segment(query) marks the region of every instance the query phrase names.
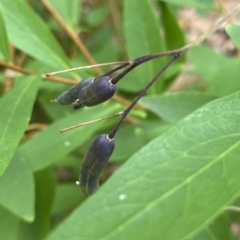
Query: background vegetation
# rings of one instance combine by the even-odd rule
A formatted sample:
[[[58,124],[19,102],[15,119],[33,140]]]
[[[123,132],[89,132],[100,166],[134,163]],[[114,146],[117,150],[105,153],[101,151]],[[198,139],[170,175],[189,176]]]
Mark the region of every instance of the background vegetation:
[[[191,50],[175,63],[141,100],[116,135],[116,148],[100,179],[101,187],[93,196],[86,198],[75,183],[78,179],[80,163],[93,139],[100,134],[110,132],[118,120],[113,119],[97,123],[60,134],[58,130],[75,124],[110,115],[123,110],[168,60],[164,58],[151,61],[137,68],[120,81],[117,94],[112,100],[98,106],[75,111],[69,106],[61,106],[50,101],[81,79],[99,76],[111,68],[107,67],[84,70],[46,79],[42,73],[91,64],[132,59],[146,54],[179,48],[186,44],[185,32],[178,22],[178,12],[184,6],[192,7],[203,19],[212,11],[222,14],[222,8],[215,1],[181,0],[148,1],[132,0],[117,1],[111,0],[41,0],[0,0],[0,110],[0,197],[1,239],[10,240],[46,239],[50,240],[103,239],[162,239],[167,240],[178,239],[237,239],[238,225],[240,221],[239,213],[230,209],[239,210],[228,205],[239,206],[240,186],[240,84],[239,73],[240,25],[230,24],[225,29],[237,48],[227,54],[221,54],[206,46],[199,46]],[[198,81],[177,85],[175,92],[171,91],[182,74],[189,77],[197,76]]]

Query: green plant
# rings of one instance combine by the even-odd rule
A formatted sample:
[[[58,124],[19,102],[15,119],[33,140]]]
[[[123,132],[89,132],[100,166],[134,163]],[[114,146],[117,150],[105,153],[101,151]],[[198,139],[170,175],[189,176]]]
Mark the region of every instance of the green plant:
[[[239,57],[218,54],[211,49],[203,46],[191,48],[201,42],[202,38],[182,49],[189,51],[180,58],[173,49],[180,49],[185,45],[184,34],[176,19],[177,7],[187,4],[206,14],[211,10],[215,10],[213,1],[148,1],[92,1],[97,7],[78,0],[21,1],[17,0],[0,0],[0,64],[2,68],[14,70],[14,75],[5,70],[0,73],[1,105],[0,138],[0,215],[3,220],[0,229],[3,239],[136,239],[228,239],[232,239],[229,223],[239,223],[239,213],[227,211],[239,209],[239,153],[240,83],[237,79],[239,75]],[[70,88],[66,84],[75,85],[82,79],[96,78],[110,75],[114,85],[118,82],[118,91],[111,101],[89,108],[85,107],[77,110],[49,102]],[[86,198],[75,183],[79,175],[79,166],[93,139],[98,139],[101,133],[109,133],[108,137],[116,142],[114,152],[103,156],[105,161],[111,155],[109,162],[101,174],[99,191]],[[191,73],[200,76],[204,86],[195,84],[186,86],[192,91],[167,92],[181,72],[188,58],[196,67]],[[73,67],[120,60],[125,70],[118,74],[107,66],[99,66],[93,69],[87,68],[78,72],[65,73],[60,77],[53,76],[45,77],[43,73]],[[87,122],[110,115],[122,117],[117,125],[115,119],[95,123],[78,129],[79,124],[72,127],[77,129],[60,134],[59,130],[79,122]],[[239,50],[240,25],[229,24],[225,29]],[[168,60],[160,57],[156,52],[174,56],[171,67],[155,82]],[[127,61],[139,56],[151,59],[140,65]],[[104,163],[93,176],[95,187]],[[80,26],[85,41],[81,42],[77,35]],[[78,95],[71,95],[67,103],[77,100]],[[207,31],[202,37],[209,36]],[[10,42],[12,51],[8,50]],[[79,19],[80,11],[83,17]],[[74,86],[70,92],[75,92]]]

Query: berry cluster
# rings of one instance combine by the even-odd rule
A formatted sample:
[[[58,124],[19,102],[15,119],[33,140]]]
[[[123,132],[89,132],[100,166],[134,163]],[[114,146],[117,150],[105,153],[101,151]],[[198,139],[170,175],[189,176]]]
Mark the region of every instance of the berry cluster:
[[[95,139],[87,152],[82,162],[80,172],[79,182],[77,182],[85,195],[89,195],[93,193],[98,189],[99,183],[99,175],[113,152],[115,145],[114,137],[124,120],[132,109],[137,103],[138,101],[147,91],[153,84],[173,62],[181,56],[182,52],[178,51],[179,52],[167,52],[163,55],[174,55],[171,59],[146,86],[133,101],[126,110],[118,114],[112,116],[122,115],[120,120],[114,128],[109,134],[102,134]],[[159,54],[152,54],[144,56],[123,64],[119,66],[102,76],[94,79],[94,78],[85,79],[65,92],[61,94],[58,98],[53,101],[63,105],[68,104],[72,104],[73,108],[75,109],[94,106],[110,99],[115,94],[117,82],[125,76],[129,72],[139,65],[152,59],[163,56],[160,52]],[[127,65],[131,65],[117,76],[113,78],[109,77],[112,73],[127,66]]]

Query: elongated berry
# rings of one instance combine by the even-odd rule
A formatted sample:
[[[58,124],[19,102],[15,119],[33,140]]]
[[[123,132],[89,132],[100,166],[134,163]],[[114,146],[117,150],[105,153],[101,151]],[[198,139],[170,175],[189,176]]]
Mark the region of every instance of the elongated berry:
[[[111,78],[107,76],[103,76],[93,81],[93,83],[83,88],[79,91],[78,97],[78,101],[72,105],[74,108],[78,108],[78,104],[81,105],[91,107],[89,106],[94,106],[103,102],[109,99],[115,94],[116,90],[116,86],[111,83]]]
[[[70,104],[76,101],[78,97],[79,91],[83,88],[93,83],[93,78],[91,78],[83,80],[74,86],[69,89],[69,90],[62,93],[57,99],[53,100],[53,101],[58,103],[62,105],[65,105]]]
[[[82,162],[80,171],[79,184],[81,188],[83,193],[86,195],[90,195],[96,191],[98,189],[99,185],[99,177],[101,172],[107,163],[114,150],[115,146],[115,141],[114,139],[110,139],[107,134],[102,134],[95,139],[88,150]]]

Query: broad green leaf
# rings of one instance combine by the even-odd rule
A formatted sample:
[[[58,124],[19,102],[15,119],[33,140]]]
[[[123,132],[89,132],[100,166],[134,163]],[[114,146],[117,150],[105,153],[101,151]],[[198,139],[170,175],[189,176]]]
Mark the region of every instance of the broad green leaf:
[[[2,220],[0,225],[1,239],[8,240],[19,240],[18,237],[18,231],[19,227],[20,219],[18,218],[13,214],[8,211],[4,208],[0,206],[0,215]]]
[[[161,13],[161,17],[164,34],[167,48],[169,50],[177,49],[184,46],[185,44],[183,32],[181,29],[173,12],[167,4],[162,2],[159,2],[159,6]],[[185,61],[185,54],[181,56],[165,74],[165,79],[167,74],[173,69],[178,69],[178,71],[173,75],[171,75],[171,78],[164,81],[164,89],[165,91],[170,86],[182,69],[183,68],[179,68],[179,65]],[[157,80],[159,81],[163,81],[162,79]]]
[[[194,237],[192,238],[186,239],[189,240],[216,240],[221,239],[228,240],[232,240],[230,229],[230,225],[228,220],[224,214],[223,214],[220,216],[212,223],[205,229]]]
[[[212,79],[208,90],[208,93],[216,96],[221,96],[219,97],[225,96],[240,90],[239,72],[240,60],[240,59],[236,58],[238,59],[233,59],[219,69]]]
[[[0,175],[3,173],[10,161],[13,156],[17,146],[20,140],[23,135],[31,116],[32,109],[38,89],[41,78],[38,76],[23,76],[25,77],[20,77],[18,82],[11,91],[4,95],[0,100],[1,117],[0,126],[0,163]]]
[[[194,112],[140,150],[116,171],[113,175],[94,195],[90,197],[46,239],[50,240],[74,239],[95,240],[136,239],[140,240],[153,239],[179,240],[196,235],[223,212],[224,207],[233,202],[240,194],[240,176],[239,172],[240,164],[239,158],[240,150],[240,92],[227,97],[213,101]]]
[[[169,128],[170,126],[159,121],[152,121],[146,120],[136,124],[127,124],[123,125],[115,137],[116,145],[115,149],[110,159],[110,160],[117,161],[125,161],[140,149],[153,139],[157,137]]]
[[[149,96],[144,97],[140,100],[140,104],[146,108],[150,110],[162,118],[166,121],[170,123],[175,123],[184,117],[191,113],[198,108],[211,101],[216,99],[216,97],[209,95],[204,94],[195,92],[179,92],[175,93],[168,93],[163,95]]]
[[[23,219],[29,222],[33,221],[35,216],[34,209],[34,203],[35,199],[34,190],[34,181],[32,173],[27,163],[21,153],[22,152],[17,152],[8,167],[4,173],[0,178],[0,204],[14,214]]]
[[[226,31],[229,36],[235,45],[238,49],[239,51],[240,49],[240,25],[230,24],[226,26]]]
[[[184,34],[179,25],[176,18],[178,16],[174,16],[174,14],[166,3],[162,2],[159,2],[159,4],[161,11],[161,17],[165,35],[166,43],[168,50],[178,49],[179,48],[184,46],[185,45]],[[183,61],[185,59],[183,58],[179,58]]]
[[[77,0],[70,0],[72,1],[66,0],[60,0],[62,1],[56,0],[49,0],[49,2],[61,16],[64,19],[65,23],[73,29],[75,29],[77,28],[80,17],[81,7],[81,1]]]
[[[35,240],[42,240],[50,230],[51,222],[50,214],[51,212],[51,208],[55,192],[55,178],[53,168],[50,167],[36,173],[35,172],[36,199],[35,206],[36,216],[34,222],[32,223],[21,222],[19,228],[18,236],[18,240],[34,239]]]
[[[36,15],[32,9],[24,2],[19,0],[0,0],[3,8],[3,13],[10,41],[18,48],[24,52],[28,54],[34,58],[47,64],[55,68],[69,68],[69,63],[67,58],[60,46],[50,31],[48,27],[40,17]]]
[[[104,122],[95,123],[90,126],[87,126],[74,129],[67,132],[61,133],[59,131],[64,128],[74,125],[79,122],[84,122],[88,121],[112,114],[118,112],[120,108],[119,104],[107,105],[105,106],[104,104],[93,108],[87,108],[78,110],[77,114],[73,114],[68,117],[55,122],[50,126],[37,135],[31,140],[23,144],[21,148],[30,165],[33,171],[37,171],[49,166],[59,159],[62,158],[78,147],[90,138],[91,138],[92,134],[102,126],[103,126]],[[56,108],[62,106],[56,104]]]
[[[55,197],[52,209],[52,214],[54,215],[62,213],[66,211],[70,211],[69,212],[75,207],[82,201],[86,198],[84,196],[81,192],[79,188],[80,187],[73,183],[65,183],[63,184],[59,184],[57,185]]]
[[[98,62],[107,62],[116,61],[121,55],[121,47],[119,43],[115,41],[113,41],[113,37],[115,34],[112,27],[104,27],[104,29],[102,29],[102,28],[97,31],[96,32],[86,44],[88,48],[89,50],[90,48],[92,55],[93,53],[94,59]]]
[[[5,25],[5,23],[2,12],[2,6],[0,2],[0,27],[1,31],[0,38],[0,50],[3,54],[5,58],[6,61],[10,62],[11,58],[10,55],[9,46],[8,37]]]
[[[192,7],[193,7],[201,9],[209,9],[213,7],[213,1],[208,1],[210,0],[205,1],[193,0],[180,0],[182,1],[176,0],[157,0],[160,1],[167,2],[167,3],[178,6],[183,7],[187,7],[185,6]]]
[[[163,39],[160,34],[158,21],[159,21],[155,14],[153,7],[151,5],[149,0],[145,1],[134,0],[130,1],[126,0],[124,2],[124,31],[127,51],[130,59],[133,59],[151,53],[160,52],[164,50],[164,44]],[[130,74],[126,76],[124,80],[121,81],[119,85],[126,90],[135,92],[141,90],[157,73],[163,66],[165,62],[164,58],[160,58],[160,59],[147,62],[142,65],[138,67]],[[155,86],[151,88],[151,92],[161,92],[163,81],[158,82]],[[137,8],[137,15],[135,13]]]
[[[38,102],[42,107],[44,111],[50,118],[54,120],[58,120],[64,117],[67,117],[75,112],[74,111],[69,105],[64,105],[60,107],[58,105],[50,103],[50,100],[55,99],[61,94],[65,91],[66,91],[72,86],[66,86],[65,84],[64,89],[63,87],[60,93],[60,91],[56,92],[57,91],[53,92],[50,88],[45,88],[46,84],[43,88],[44,88],[44,91],[40,91],[38,98]]]
[[[215,74],[226,64],[231,61],[233,59],[229,59],[225,56],[220,54],[209,48],[201,46],[191,48],[188,52],[190,60],[193,63],[194,67],[193,73],[199,75],[203,77],[204,81],[211,82],[212,79]]]
[[[76,176],[80,176],[79,175],[79,152],[77,151],[78,152],[74,152],[60,159],[56,162],[56,165],[57,167],[70,169],[72,170],[70,170],[73,176],[75,176],[74,174],[77,173]],[[82,156],[86,150],[87,152],[87,146],[84,152],[83,150]],[[71,171],[74,170],[74,172]]]

